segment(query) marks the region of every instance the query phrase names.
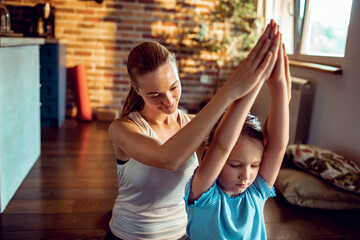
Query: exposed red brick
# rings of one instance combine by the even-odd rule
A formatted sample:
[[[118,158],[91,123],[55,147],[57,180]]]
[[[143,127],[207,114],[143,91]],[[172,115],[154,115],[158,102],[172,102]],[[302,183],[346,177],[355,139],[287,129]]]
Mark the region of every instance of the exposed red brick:
[[[88,21],[91,22],[99,22],[104,19],[97,17],[84,17],[84,19],[82,19],[86,22]]]
[[[79,34],[82,32],[78,30],[65,29],[67,30],[63,30],[65,31],[62,33],[67,34]]]
[[[79,23],[77,26],[80,28],[92,28],[90,29],[95,28],[95,25],[93,24],[89,24]]]
[[[75,51],[75,55],[86,56],[91,56],[92,55],[91,52],[79,51]]]
[[[117,30],[120,30],[131,31],[135,28],[133,26],[129,25],[119,25],[118,27],[117,25]]]
[[[69,68],[83,62],[86,67],[91,105],[93,108],[108,105],[121,109],[129,87],[129,78],[126,67],[127,56],[131,48],[143,41],[148,40],[158,41],[176,54],[183,88],[181,107],[196,110],[202,100],[212,95],[218,79],[222,84],[232,70],[224,70],[222,75],[218,77],[218,68],[215,62],[216,58],[213,54],[200,55],[200,50],[188,45],[189,36],[187,34],[187,30],[199,31],[199,22],[194,20],[196,10],[200,10],[201,15],[207,14],[214,4],[214,0],[199,0],[193,3],[189,1],[177,1],[175,5],[166,5],[156,0],[107,0],[98,5],[95,1],[73,0],[64,1],[58,0],[51,0],[51,4],[56,7],[55,31],[56,37],[67,44],[66,64]],[[27,6],[45,2],[48,0],[5,0],[6,3]],[[213,84],[200,84],[200,74],[205,74],[211,77]],[[68,90],[67,104],[71,105],[73,98],[70,90]]]
[[[76,11],[74,9],[68,8],[57,8],[56,10],[56,14],[69,13],[73,13]]]
[[[111,51],[121,50],[121,47],[111,46],[105,46],[105,50],[113,50]]]
[[[106,73],[105,72],[104,77],[109,77],[113,78],[121,76],[119,74],[111,73]]]
[[[93,10],[86,10],[78,9],[75,11],[79,14],[87,14],[92,15],[96,12]]]
[[[177,23],[173,22],[166,21],[162,22],[162,25],[165,26],[170,26],[177,27]]]
[[[21,1],[23,0],[5,0],[5,4],[19,3],[23,2]]]
[[[106,8],[109,9],[113,8],[117,9],[121,9],[124,8],[123,4],[119,3],[106,3]]]
[[[128,10],[143,10],[143,5],[140,5],[136,3],[132,3],[134,4],[125,4],[125,9]]]
[[[139,3],[152,4],[156,3],[155,2],[154,0],[139,0]]]

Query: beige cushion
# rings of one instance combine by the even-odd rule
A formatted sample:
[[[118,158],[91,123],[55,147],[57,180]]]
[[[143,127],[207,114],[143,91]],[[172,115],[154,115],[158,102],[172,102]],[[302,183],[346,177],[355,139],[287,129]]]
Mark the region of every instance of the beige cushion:
[[[310,145],[300,144],[296,144],[288,146],[286,154],[287,158],[291,160],[295,165],[315,175],[344,190],[349,191],[360,194],[360,168],[353,162],[329,150],[314,146]]]
[[[352,193],[347,192],[337,188],[326,182],[310,174],[300,170],[283,168],[280,171],[275,184],[276,190],[281,193],[288,202],[299,206],[315,208],[330,209],[360,209],[360,197]]]

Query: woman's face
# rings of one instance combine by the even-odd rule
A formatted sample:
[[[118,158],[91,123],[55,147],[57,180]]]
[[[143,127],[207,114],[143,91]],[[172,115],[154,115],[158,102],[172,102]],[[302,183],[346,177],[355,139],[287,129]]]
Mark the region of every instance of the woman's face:
[[[253,182],[257,176],[262,158],[264,148],[262,144],[259,140],[244,136],[240,135],[240,136],[232,151],[219,176],[217,181],[222,190],[230,196],[233,197],[238,195],[246,190]]]
[[[158,68],[156,71],[148,73],[142,76],[138,77],[138,87],[137,91],[139,95],[144,99],[145,104],[144,108],[149,108],[156,111],[161,113],[170,114],[174,113],[177,109],[179,100],[181,95],[181,85],[178,74],[176,68],[173,64],[167,63]]]

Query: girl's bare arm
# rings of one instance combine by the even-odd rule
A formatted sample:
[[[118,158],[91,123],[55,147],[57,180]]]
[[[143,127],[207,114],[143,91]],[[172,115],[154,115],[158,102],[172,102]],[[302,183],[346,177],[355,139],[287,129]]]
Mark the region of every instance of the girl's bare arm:
[[[291,82],[288,61],[285,52],[284,45],[279,50],[279,56],[273,72],[269,80],[267,80],[270,91],[270,108],[267,120],[266,131],[267,141],[262,162],[261,163],[259,172],[271,188],[274,184],[281,166],[282,161],[285,153],[289,138],[289,103],[291,95]]]
[[[189,196],[189,201],[190,203],[197,199],[215,182],[228,158],[240,134],[247,115],[251,108],[262,86],[265,79],[262,75],[262,79],[257,84],[247,95],[231,104],[231,105],[224,115],[217,128],[211,144],[193,178]],[[269,68],[271,71],[277,58],[277,50],[279,47],[279,35],[273,47],[276,49],[275,54],[267,59],[269,62],[260,67],[263,73]]]

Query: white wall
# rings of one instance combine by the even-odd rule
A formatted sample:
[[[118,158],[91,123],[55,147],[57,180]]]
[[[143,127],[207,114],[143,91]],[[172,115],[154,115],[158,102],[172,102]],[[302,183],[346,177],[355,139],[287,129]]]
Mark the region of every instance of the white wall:
[[[293,76],[309,79],[315,88],[315,94],[308,143],[329,149],[355,162],[360,166],[360,0],[354,0],[350,22],[342,75],[335,75],[297,67],[292,67],[291,72]]]

